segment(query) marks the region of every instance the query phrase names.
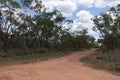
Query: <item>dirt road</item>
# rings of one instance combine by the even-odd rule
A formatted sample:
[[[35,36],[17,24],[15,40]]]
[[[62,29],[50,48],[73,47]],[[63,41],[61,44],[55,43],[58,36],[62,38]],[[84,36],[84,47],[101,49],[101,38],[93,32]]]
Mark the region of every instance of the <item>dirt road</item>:
[[[113,75],[110,73],[104,71],[91,68],[84,65],[82,64],[84,63],[79,62],[79,58],[80,58],[87,55],[91,53],[91,51],[82,51],[84,52],[80,52],[72,54],[71,55],[56,59],[52,60],[38,62],[34,63],[24,64],[9,66],[4,67],[0,67],[0,80],[120,80],[120,76],[117,76]]]

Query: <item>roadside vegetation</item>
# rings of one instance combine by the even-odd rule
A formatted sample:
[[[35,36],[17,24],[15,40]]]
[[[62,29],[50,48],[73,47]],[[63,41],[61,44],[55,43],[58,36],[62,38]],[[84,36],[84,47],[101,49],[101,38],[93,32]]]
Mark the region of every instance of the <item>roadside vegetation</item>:
[[[113,7],[109,9],[107,13],[101,13],[101,16],[97,17],[97,16],[93,18],[93,22],[94,22],[95,26],[94,29],[93,27],[94,31],[99,31],[101,39],[98,39],[99,47],[99,51],[96,51],[95,54],[91,55],[90,55],[81,59],[81,61],[86,62],[92,64],[92,66],[102,69],[106,69],[112,71],[119,72],[120,74],[120,5],[116,6],[118,7]]]
[[[95,38],[87,34],[87,29],[84,29],[80,31],[75,32],[71,32],[70,29],[72,25],[70,25],[74,22],[71,20],[67,20],[58,10],[54,10],[49,12],[47,8],[43,5],[41,1],[37,0],[19,0],[21,1],[13,0],[1,0],[0,3],[0,61],[12,61],[17,60],[37,58],[45,58],[57,56],[61,56],[68,53],[65,52],[68,51],[77,51],[83,49],[89,49],[96,46]],[[62,52],[63,50],[64,54],[60,52]],[[62,24],[66,24],[65,26]],[[34,6],[33,4],[34,2]]]
[[[26,63],[32,63],[41,61],[46,60],[52,60],[62,56],[65,56],[71,53],[72,52],[64,51],[52,51],[45,49],[30,49],[26,48],[28,49],[17,49],[15,50],[11,49],[13,50],[8,50],[7,55],[3,55],[3,53],[0,54],[1,55],[0,58],[0,66],[5,65],[19,64],[23,63],[21,64]],[[6,54],[5,52],[4,54]]]
[[[90,66],[101,69],[104,69],[115,72],[120,73],[120,50],[114,50],[116,51],[102,52],[97,52],[99,51],[95,52],[95,54],[90,55],[86,57],[84,57],[81,59],[79,60],[86,63]]]
[[[41,1],[37,0],[19,0],[21,1],[13,0],[3,0],[1,1],[0,2],[0,32],[0,64],[7,63],[15,62],[19,63],[35,62],[40,60],[53,59],[57,57],[59,57],[70,54],[72,50],[73,51],[78,51],[83,49],[98,48],[100,49],[101,53],[92,55],[89,56],[81,59],[83,61],[91,63],[97,67],[120,72],[120,62],[119,64],[120,58],[120,8],[120,4],[119,6],[110,8],[107,13],[101,13],[101,15],[100,16],[96,16],[92,19],[95,25],[93,28],[94,31],[99,33],[100,35],[100,39],[96,42],[95,38],[89,35],[88,34],[87,29],[84,29],[79,31],[71,32],[70,28],[71,29],[73,21],[71,20],[67,20],[58,10],[54,10],[50,12],[48,10],[42,3]]]

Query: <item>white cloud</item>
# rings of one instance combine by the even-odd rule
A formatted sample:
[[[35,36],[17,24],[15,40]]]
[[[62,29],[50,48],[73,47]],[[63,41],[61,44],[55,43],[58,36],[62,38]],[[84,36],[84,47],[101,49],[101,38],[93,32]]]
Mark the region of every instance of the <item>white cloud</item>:
[[[67,16],[71,16],[73,12],[75,12],[79,6],[83,6],[89,8],[87,7],[91,7],[94,5],[92,5],[94,2],[94,0],[42,0],[44,5],[48,8],[49,8],[49,11],[56,9],[60,11],[63,15],[67,17]]]
[[[92,36],[97,35],[99,35],[97,33],[92,30],[92,29],[94,25],[93,21],[90,19],[94,17],[94,15],[89,12],[91,11],[82,10],[80,11],[75,15],[78,17],[75,21],[74,19],[73,28],[71,30],[72,32],[77,31],[84,29],[88,29],[88,34],[90,35],[94,35]]]
[[[64,16],[71,16],[73,12],[75,12],[76,9],[77,11],[77,5],[73,2],[70,0],[43,0],[43,4],[51,10],[56,9],[60,11],[63,15]]]
[[[91,23],[92,22],[91,19],[94,15],[89,12],[91,11],[82,10],[80,11],[75,15],[79,18],[80,22],[85,23]]]
[[[79,5],[87,7],[92,7],[94,2],[94,0],[71,0],[74,2],[77,4],[78,4],[79,7]]]
[[[63,16],[68,17],[72,16],[74,12],[76,12],[78,9],[79,8],[82,6],[84,6],[84,8],[92,8],[90,7],[95,8],[102,8],[115,6],[120,3],[120,0],[42,0],[44,5],[49,8],[49,11],[51,11],[55,9],[59,10],[63,15]],[[96,34],[93,30],[92,32],[92,28],[94,25],[93,21],[91,21],[91,18],[95,16],[89,12],[91,11],[82,10],[76,13],[77,19],[74,19],[73,28],[70,30],[73,31],[79,30],[87,28],[90,35],[97,35],[97,32]]]
[[[70,0],[66,0],[64,1],[59,1],[56,6],[59,11],[63,13],[64,16],[68,16],[72,15],[72,11],[73,13],[76,9],[77,11],[77,5],[71,1]]]
[[[112,7],[110,6],[115,6],[120,3],[120,0],[42,0],[44,5],[48,8],[49,8],[49,11],[51,11],[55,9],[55,8],[59,10],[59,12],[60,10],[62,14],[67,17],[72,15],[72,13],[76,11],[78,7],[83,6],[87,8],[94,7],[99,8],[103,8],[107,6]]]
[[[44,6],[45,4],[45,7],[49,8],[49,12],[50,11],[54,10],[54,4],[55,4],[54,0],[42,0],[43,4]]]
[[[95,0],[95,7],[99,8],[103,8],[109,6],[109,7],[116,6],[118,4],[120,4],[120,0]]]

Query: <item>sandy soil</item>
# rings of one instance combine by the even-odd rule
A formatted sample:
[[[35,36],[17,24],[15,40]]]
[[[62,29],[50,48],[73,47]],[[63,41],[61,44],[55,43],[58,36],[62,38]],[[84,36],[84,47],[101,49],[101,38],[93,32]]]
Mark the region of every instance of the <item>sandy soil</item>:
[[[0,80],[120,80],[120,76],[116,76],[111,74],[111,73],[101,70],[94,69],[84,65],[83,63],[79,62],[79,58],[80,58],[89,54],[91,54],[92,51],[82,51],[84,52],[79,52],[72,54],[71,55],[56,59],[45,61],[38,62],[34,63],[24,64],[8,66],[0,67]]]

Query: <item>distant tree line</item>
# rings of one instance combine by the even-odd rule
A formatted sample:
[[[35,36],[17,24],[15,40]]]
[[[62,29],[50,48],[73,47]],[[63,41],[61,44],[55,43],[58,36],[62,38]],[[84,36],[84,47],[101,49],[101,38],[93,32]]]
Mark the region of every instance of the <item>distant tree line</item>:
[[[18,2],[14,0],[1,0],[0,3],[1,7],[0,12],[0,49],[6,51],[9,49],[15,49],[34,48],[38,48],[57,49],[68,49],[77,50],[85,48],[89,48],[93,47],[94,44],[95,46],[95,38],[91,36],[87,35],[87,31],[85,30],[80,31],[74,34],[70,33],[69,29],[65,28],[64,28],[63,24],[66,23],[67,23],[69,27],[69,24],[72,23],[72,20],[66,20],[61,13],[57,10],[56,10],[49,12],[48,13],[47,8],[45,8],[41,1],[37,0],[21,0],[21,2]],[[28,11],[24,10],[27,9]],[[31,14],[28,13],[31,12]]]
[[[120,49],[120,3],[119,5],[115,7],[111,7],[108,11],[107,13],[101,13],[101,14],[100,16],[96,16],[92,19],[95,25],[93,29],[95,31],[99,32],[101,39],[98,39],[98,43],[100,43],[102,49],[105,50],[109,51],[110,50]]]

